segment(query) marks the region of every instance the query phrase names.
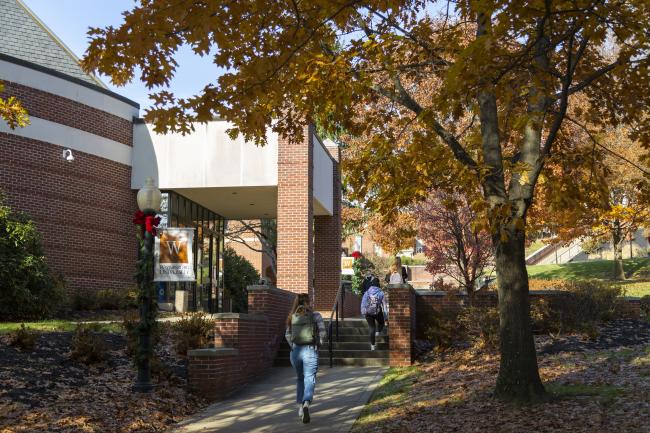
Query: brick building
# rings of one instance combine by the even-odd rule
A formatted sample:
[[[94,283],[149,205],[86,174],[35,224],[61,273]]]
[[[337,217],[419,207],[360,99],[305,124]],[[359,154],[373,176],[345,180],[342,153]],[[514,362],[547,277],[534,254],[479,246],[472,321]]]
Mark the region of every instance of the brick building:
[[[0,121],[0,186],[10,206],[29,213],[43,235],[44,247],[51,267],[64,275],[72,291],[132,287],[136,253],[132,216],[136,208],[135,193],[150,176],[164,193],[166,225],[195,227],[196,283],[165,283],[160,288],[161,301],[173,303],[178,293],[189,299],[189,308],[217,311],[219,291],[223,289],[221,262],[224,224],[227,219],[276,218],[278,235],[277,285],[284,290],[312,293],[317,309],[330,309],[340,282],[340,184],[337,148],[324,146],[312,127],[306,124],[302,138],[291,141],[268,130],[267,145],[261,148],[240,138],[233,140],[227,135],[228,123],[218,120],[196,125],[193,133],[183,136],[179,134],[159,135],[139,118],[139,105],[107,89],[98,79],[85,73],[73,53],[19,0],[0,0],[0,78],[6,87],[3,97],[16,96],[29,111],[30,125],[13,131]]]

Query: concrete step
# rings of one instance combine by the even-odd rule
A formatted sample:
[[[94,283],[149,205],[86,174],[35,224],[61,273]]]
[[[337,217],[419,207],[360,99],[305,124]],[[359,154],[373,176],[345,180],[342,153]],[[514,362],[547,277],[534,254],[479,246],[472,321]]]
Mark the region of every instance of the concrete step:
[[[333,342],[332,346],[333,350],[369,350],[369,342],[366,338],[366,340],[358,342],[349,342],[347,341]],[[388,350],[389,346],[388,342],[377,339],[376,342],[376,350]],[[289,353],[290,349],[288,344],[282,344],[279,349],[281,351],[285,351]],[[319,350],[329,350],[329,346],[326,342]]]
[[[332,353],[334,358],[388,358],[388,350],[377,350],[371,351],[368,344],[365,349],[359,350],[333,350]],[[282,358],[288,358],[290,354],[290,350],[279,350],[277,357]],[[321,348],[318,355],[322,358],[329,357],[329,350],[326,348]]]
[[[389,358],[333,358],[333,365],[338,366],[389,366]],[[291,366],[289,358],[276,358],[274,362],[274,366]],[[321,368],[325,367],[329,365],[329,357],[320,357],[319,363]]]
[[[339,334],[339,342],[362,342],[369,343],[369,336],[366,332],[366,334],[361,334],[345,335]],[[376,338],[376,343],[388,343],[389,340],[387,336],[382,335],[377,337]],[[336,341],[336,338],[333,339]]]
[[[368,324],[366,320],[364,319],[346,319],[344,320],[339,320],[339,327],[350,327],[359,328],[359,327],[363,328],[368,329]],[[326,328],[329,324],[329,319],[325,320],[324,321]],[[336,324],[334,320],[332,326],[336,326]]]
[[[339,327],[339,335],[368,335],[369,333],[369,328],[355,327]],[[335,334],[337,329],[333,328],[332,330],[333,334]],[[384,335],[387,331],[383,331]]]

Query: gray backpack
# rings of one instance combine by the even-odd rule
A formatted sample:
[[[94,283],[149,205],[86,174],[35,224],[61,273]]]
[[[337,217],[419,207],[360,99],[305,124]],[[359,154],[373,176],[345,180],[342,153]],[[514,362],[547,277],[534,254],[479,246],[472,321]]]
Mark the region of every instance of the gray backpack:
[[[313,319],[313,313],[302,314],[293,314],[291,320],[291,343],[299,345],[308,345],[315,344],[315,323]]]

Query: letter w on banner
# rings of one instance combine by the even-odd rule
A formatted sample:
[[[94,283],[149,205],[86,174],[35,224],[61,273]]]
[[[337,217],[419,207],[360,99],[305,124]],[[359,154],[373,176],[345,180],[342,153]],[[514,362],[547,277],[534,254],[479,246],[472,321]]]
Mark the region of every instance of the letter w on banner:
[[[154,281],[180,282],[196,280],[194,269],[193,250],[194,228],[166,228],[158,232],[161,234],[155,239],[155,248],[154,257],[155,261],[154,270]]]

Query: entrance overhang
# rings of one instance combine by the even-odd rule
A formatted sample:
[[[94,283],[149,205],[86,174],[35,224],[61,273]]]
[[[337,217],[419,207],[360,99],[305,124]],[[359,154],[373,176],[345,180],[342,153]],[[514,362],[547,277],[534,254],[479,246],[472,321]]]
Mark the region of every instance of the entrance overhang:
[[[141,123],[134,124],[134,143],[131,187],[139,190],[148,176],[153,177],[160,189],[173,190],[228,219],[276,218],[278,197],[278,135],[269,130],[267,134],[267,143],[263,148],[241,138],[232,139],[226,132],[232,125],[224,121],[211,121],[205,124],[194,124],[194,131],[185,135],[173,133],[164,135],[155,133],[151,124]],[[314,215],[333,215],[333,162],[328,152],[318,138],[313,136],[313,203]]]

